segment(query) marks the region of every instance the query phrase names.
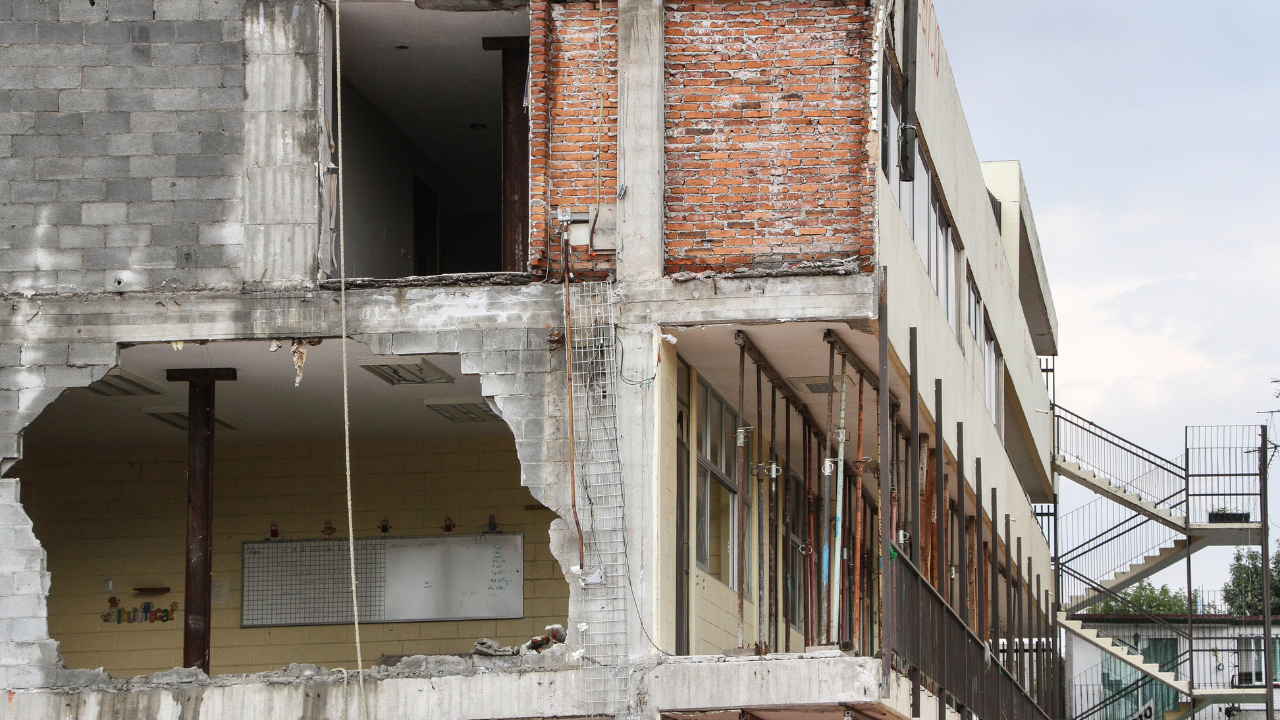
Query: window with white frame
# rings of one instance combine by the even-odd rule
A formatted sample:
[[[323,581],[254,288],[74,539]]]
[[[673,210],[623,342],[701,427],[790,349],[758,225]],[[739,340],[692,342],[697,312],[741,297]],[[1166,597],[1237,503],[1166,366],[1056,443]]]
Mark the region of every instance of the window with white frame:
[[[958,322],[957,285],[959,246],[934,169],[918,142],[913,154],[912,181],[904,181],[901,165],[902,116],[901,91],[894,73],[887,62],[883,88],[884,108],[882,115],[882,166],[901,211],[951,328],[955,331]]]
[[[697,482],[696,557],[699,568],[733,588],[737,586],[736,578],[738,545],[736,539],[738,526],[737,509],[736,443],[738,416],[723,398],[706,383],[700,380],[698,386]]]
[[[982,344],[982,335],[983,321],[981,297],[971,271],[967,274],[966,309],[966,321],[975,342]]]
[[[1003,357],[988,318],[983,322],[984,332],[983,350],[984,370],[985,400],[990,415],[998,430],[1002,425],[1003,398],[1002,391],[1003,369]]]

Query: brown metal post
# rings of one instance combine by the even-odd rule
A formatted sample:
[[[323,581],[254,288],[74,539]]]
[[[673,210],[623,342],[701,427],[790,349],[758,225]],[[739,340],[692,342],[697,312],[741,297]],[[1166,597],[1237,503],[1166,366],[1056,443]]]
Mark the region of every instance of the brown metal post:
[[[908,450],[908,495],[906,506],[910,508],[911,523],[910,552],[912,562],[919,569],[923,568],[921,560],[921,522],[920,481],[921,443],[919,420],[919,393],[917,328],[913,327],[909,329],[909,347],[910,383],[909,412],[910,434]]]
[[[948,565],[946,551],[945,514],[946,510],[945,471],[945,454],[942,430],[942,379],[935,379],[935,509],[935,521],[934,526],[936,587],[943,600],[949,604],[949,596],[947,580]]]
[[[780,646],[778,634],[778,586],[777,557],[779,532],[778,521],[780,516],[778,512],[779,490],[778,478],[780,475],[785,483],[785,475],[780,469],[780,456],[776,442],[777,418],[777,399],[778,395],[776,386],[771,386],[770,429],[770,458],[772,463],[769,471],[768,530],[768,645],[771,651],[777,652]]]
[[[781,506],[780,521],[782,525],[783,545],[782,557],[784,590],[782,597],[782,610],[783,620],[780,624],[783,637],[779,646],[786,652],[791,652],[791,605],[794,601],[793,592],[792,573],[799,571],[791,565],[791,523],[796,521],[792,516],[792,503],[791,494],[792,490],[791,469],[792,465],[791,422],[792,408],[789,400],[784,399],[784,430],[785,460],[781,488]]]
[[[1011,518],[1009,514],[1005,514],[1004,518],[1005,530],[1005,594],[1006,598],[1005,629],[1005,666],[1010,675],[1014,675],[1013,653],[1015,608],[1013,594],[1014,577],[1013,566],[1013,545],[1011,533]]]
[[[187,526],[183,666],[198,668],[207,674],[210,670],[210,632],[212,569],[212,484],[215,406],[215,382],[221,380],[236,380],[236,371],[232,368],[209,369],[169,369],[166,378],[172,382],[188,381],[188,457],[187,480]]]
[[[965,625],[969,625],[968,584],[968,544],[966,498],[966,488],[964,468],[963,424],[957,421],[956,428],[957,435],[956,444],[956,453],[958,470],[957,475],[958,554],[958,613]]]
[[[999,603],[999,560],[998,556],[999,538],[998,528],[995,523],[998,516],[998,506],[997,489],[993,487],[990,492],[991,496],[991,503],[990,516],[992,520],[992,532],[990,554],[990,634],[988,639],[997,662],[1000,663],[999,650],[1000,624]],[[999,676],[999,669],[995,674],[995,680],[996,706],[1002,711]]]
[[[975,602],[977,625],[977,634],[982,642],[987,642],[987,611],[985,599],[986,595],[986,564],[984,560],[983,550],[984,532],[982,519],[983,515],[982,501],[983,497],[983,490],[981,464],[981,458],[975,458],[975,497],[976,501],[975,514],[975,559],[976,563],[975,572],[975,588],[977,596]]]
[[[1022,596],[1024,589],[1022,580],[1025,575],[1021,572],[1022,568],[1022,537],[1017,537],[1015,543],[1015,558],[1018,562],[1016,572],[1012,573],[1017,583],[1014,590],[1014,611],[1012,616],[1014,620],[1014,635],[1015,647],[1019,648],[1015,655],[1018,680],[1025,691],[1025,645],[1023,641],[1025,633],[1025,615],[1022,600]]]
[[[1268,489],[1268,473],[1270,444],[1268,440],[1268,425],[1261,425],[1261,440],[1259,450],[1260,513],[1261,529],[1261,564],[1263,577],[1270,576],[1270,563]],[[1268,691],[1265,695],[1265,707],[1267,720],[1275,719],[1274,696],[1275,670],[1274,663],[1274,639],[1272,635],[1272,602],[1270,582],[1262,582],[1264,636],[1263,640],[1264,660],[1264,670]]]
[[[893,542],[890,525],[890,513],[891,494],[888,480],[891,463],[890,445],[892,428],[890,413],[890,371],[889,356],[887,282],[888,267],[881,267],[881,283],[878,306],[878,416],[878,445],[881,473],[879,484],[880,548],[881,588],[882,600],[880,604],[882,629],[881,638],[882,653],[881,662],[881,696],[888,697],[892,657],[890,645],[898,639],[895,610],[900,600],[893,597],[888,578],[892,577],[890,552]]]
[[[851,627],[851,636],[854,651],[862,652],[861,626],[862,615],[861,610],[863,596],[861,587],[864,507],[863,491],[864,451],[864,402],[865,384],[863,372],[859,370],[858,410],[856,452],[854,468],[855,480],[852,494],[854,511],[853,515],[852,566],[851,601],[852,606]],[[881,391],[887,392],[887,382],[882,386]],[[886,469],[883,474],[886,478],[890,473]]]
[[[736,545],[737,549],[736,570],[737,600],[737,639],[739,648],[745,647],[745,616],[744,612],[745,592],[745,533],[746,523],[744,497],[747,484],[747,458],[745,417],[745,364],[746,354],[745,347],[740,347],[738,409],[738,426],[736,436],[735,470],[737,529]]]

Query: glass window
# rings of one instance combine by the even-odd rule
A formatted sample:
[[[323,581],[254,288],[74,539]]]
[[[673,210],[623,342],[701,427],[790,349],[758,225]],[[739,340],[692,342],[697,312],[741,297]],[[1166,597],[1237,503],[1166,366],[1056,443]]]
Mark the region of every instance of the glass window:
[[[1002,398],[1001,385],[1003,377],[1002,364],[1003,360],[1002,355],[988,319],[984,324],[984,360],[985,392],[987,408],[991,417],[997,428],[1001,428]]]
[[[787,620],[798,629],[802,621],[804,596],[803,591],[804,566],[805,558],[803,552],[803,484],[798,477],[789,476],[787,481],[791,483],[788,506],[784,510],[783,522],[786,532],[787,546],[786,550],[789,554],[789,574],[784,583],[784,591],[788,593],[787,608],[789,612]]]
[[[709,444],[706,454],[713,467],[723,471],[724,463],[723,457],[724,453],[724,415],[723,404],[718,398],[711,396],[708,403],[708,428]]]
[[[966,322],[976,343],[982,344],[982,307],[980,295],[971,272],[967,276],[967,305]]]
[[[698,394],[699,399],[698,438],[696,557],[699,567],[731,587],[736,587],[738,508],[736,465],[736,437],[738,417],[729,405],[707,384],[699,381]],[[742,498],[749,507],[749,495]]]
[[[884,63],[883,101],[884,109],[882,116],[881,141],[881,164],[887,178],[890,189],[896,199],[901,200],[900,173],[898,166],[899,138],[901,119],[900,94],[897,89],[895,76],[886,56]]]
[[[699,567],[709,574],[732,587],[736,566],[736,557],[734,540],[736,527],[736,494],[727,487],[705,466],[700,466],[698,472],[698,515],[697,556]]]

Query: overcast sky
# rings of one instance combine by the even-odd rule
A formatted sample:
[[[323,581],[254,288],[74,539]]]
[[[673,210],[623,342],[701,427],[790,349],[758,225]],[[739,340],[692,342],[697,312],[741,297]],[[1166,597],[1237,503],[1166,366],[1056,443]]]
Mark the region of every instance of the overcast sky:
[[[1181,455],[1185,424],[1258,424],[1268,417],[1257,412],[1280,409],[1271,378],[1280,377],[1280,177],[1280,54],[1277,50],[1280,2],[1239,2],[1217,5],[1175,0],[1136,2],[992,0],[933,0],[980,160],[1021,160],[1059,318],[1058,402],[1167,457]],[[1224,578],[1228,550],[1211,550],[1195,555],[1196,584],[1216,589]],[[1160,575],[1160,581],[1181,584],[1182,565]],[[1279,537],[1280,499],[1273,497],[1273,538]]]

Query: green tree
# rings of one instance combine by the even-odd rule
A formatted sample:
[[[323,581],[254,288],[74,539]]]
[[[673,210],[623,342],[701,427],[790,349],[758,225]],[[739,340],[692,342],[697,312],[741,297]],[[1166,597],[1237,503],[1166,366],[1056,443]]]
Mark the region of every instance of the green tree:
[[[1187,598],[1185,593],[1163,585],[1157,588],[1148,580],[1143,580],[1119,593],[1127,602],[1107,597],[1090,607],[1089,612],[1095,614],[1138,614],[1136,606],[1151,614],[1164,615],[1187,615]]]
[[[1255,549],[1237,548],[1229,569],[1229,580],[1223,585],[1223,601],[1229,614],[1241,616],[1258,616],[1262,614],[1262,566],[1261,553]],[[1270,578],[1272,615],[1280,614],[1280,557],[1272,554]]]

